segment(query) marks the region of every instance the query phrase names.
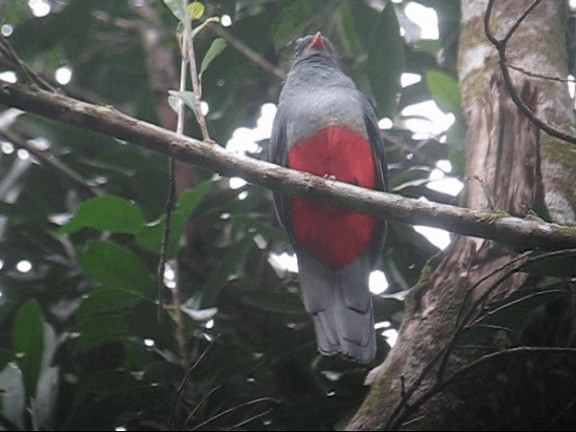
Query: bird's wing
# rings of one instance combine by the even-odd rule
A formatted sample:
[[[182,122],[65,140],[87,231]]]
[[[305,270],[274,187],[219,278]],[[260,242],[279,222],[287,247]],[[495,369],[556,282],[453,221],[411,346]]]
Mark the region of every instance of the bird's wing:
[[[364,113],[365,111],[364,121],[368,136],[370,142],[373,150],[377,176],[377,189],[383,191],[389,191],[389,179],[388,168],[383,139],[377,121],[376,116],[372,107],[364,97]],[[383,249],[386,232],[386,221],[380,217],[377,223],[370,252],[372,264],[375,265],[379,258]]]
[[[288,147],[284,117],[280,107],[274,119],[270,141],[270,161],[281,166],[287,166],[287,159]],[[284,193],[274,190],[273,193],[274,205],[278,220],[282,226],[288,233],[292,240],[292,235],[291,224],[289,218],[288,199]]]

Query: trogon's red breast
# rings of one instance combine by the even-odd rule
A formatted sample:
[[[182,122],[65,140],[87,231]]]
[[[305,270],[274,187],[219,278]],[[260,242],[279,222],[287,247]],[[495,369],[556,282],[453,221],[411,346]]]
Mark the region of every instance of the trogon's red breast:
[[[368,248],[374,233],[375,219],[365,214],[319,204],[304,198],[294,197],[289,200],[289,211],[294,239],[300,247],[315,255],[325,264],[335,269],[343,268],[349,264]],[[297,141],[288,151],[288,167],[321,176],[327,175],[339,181],[346,182],[373,189],[376,184],[376,175],[374,165],[374,159],[370,143],[361,133],[341,124],[336,124],[319,129],[313,136]]]
[[[281,93],[271,139],[271,160],[278,164],[320,176],[373,189],[387,190],[387,168],[382,140],[373,108],[347,75],[342,72],[336,60],[332,45],[328,39],[318,34],[302,38],[298,43],[289,74]],[[368,285],[369,275],[376,265],[383,246],[386,226],[384,221],[368,215],[299,197],[291,197],[275,192],[274,197],[276,211],[280,222],[287,231],[298,258],[300,286],[306,310],[312,314],[319,350],[324,355],[340,354],[349,359],[368,364],[374,357],[376,349],[372,307]]]

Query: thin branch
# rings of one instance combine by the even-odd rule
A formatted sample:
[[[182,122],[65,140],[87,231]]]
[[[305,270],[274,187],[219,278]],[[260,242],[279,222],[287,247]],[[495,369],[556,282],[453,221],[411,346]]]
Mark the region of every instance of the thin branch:
[[[548,290],[530,294],[505,304],[496,309],[486,311],[482,309],[484,301],[491,292],[505,280],[528,264],[533,264],[543,260],[564,256],[576,255],[576,249],[529,255],[523,254],[508,262],[504,265],[485,275],[470,288],[466,293],[456,321],[455,330],[446,344],[426,365],[407,390],[405,386],[404,378],[401,376],[401,396],[390,416],[384,430],[388,430],[401,423],[402,419],[414,412],[413,406],[419,403],[420,399],[426,396],[427,392],[415,401],[409,401],[438,360],[440,362],[434,383],[429,391],[433,394],[439,392],[443,387],[435,391],[436,387],[443,383],[442,374],[449,356],[452,352],[457,339],[461,336],[462,332],[477,324],[481,319],[507,307],[532,297],[553,292],[561,292],[561,290],[549,288]],[[484,295],[472,304],[466,313],[464,313],[468,298],[475,289],[485,281],[499,273],[503,272],[487,291]],[[474,317],[474,311],[478,311],[478,315]],[[532,347],[521,347],[526,350]],[[446,381],[452,381],[452,376]],[[537,351],[541,347],[534,347]],[[554,348],[545,348],[549,350]],[[576,355],[576,349],[573,350]]]
[[[41,150],[28,142],[26,138],[17,133],[7,130],[0,130],[0,135],[12,143],[17,147],[24,149],[34,156],[40,163],[56,172],[69,180],[75,185],[86,192],[90,195],[95,196],[101,195],[104,193],[94,185],[89,184],[81,175],[60,161],[50,152],[46,150]]]
[[[475,284],[466,291],[464,298],[461,304],[455,324],[455,328],[449,341],[443,349],[443,359],[438,371],[438,377],[441,378],[448,357],[452,351],[457,339],[461,336],[462,332],[472,326],[487,314],[494,311],[485,311],[480,308],[495,288],[512,275],[520,271],[527,265],[532,264],[548,259],[563,256],[569,256],[576,255],[576,249],[567,249],[546,253],[531,254],[531,252],[524,253],[514,258],[480,278]],[[490,288],[472,304],[467,309],[469,297],[480,285],[498,274],[498,277],[492,284]],[[520,300],[525,300],[525,296]]]
[[[509,30],[505,37],[501,41],[503,45],[507,45],[509,40],[515,32],[520,25],[532,11],[542,0],[534,0],[532,3],[522,14],[515,22]]]
[[[208,393],[204,395],[200,401],[196,403],[195,407],[192,410],[188,415],[184,423],[184,424],[188,424],[192,419],[196,413],[202,406],[210,397],[213,394],[217,391],[222,388],[222,385],[221,385],[211,389]]]
[[[170,156],[168,171],[168,185],[165,206],[165,220],[160,251],[160,255],[157,272],[158,321],[160,322],[163,303],[163,295],[166,288],[164,281],[167,258],[167,252],[169,248],[172,218],[176,197],[175,184],[175,159]],[[186,341],[181,308],[179,284],[176,276],[175,286],[171,289],[174,316],[176,327],[176,338],[179,350],[181,364],[185,369],[188,365],[188,357],[186,347]],[[178,106],[176,133],[182,135],[184,131],[185,106],[181,99]],[[180,81],[179,91],[184,91],[186,84],[186,62],[183,58],[181,62]]]
[[[240,40],[226,30],[221,25],[209,24],[209,28],[216,34],[224,39],[231,46],[238,51],[263,70],[275,76],[283,82],[286,78],[286,72],[281,68],[269,62],[263,57]],[[326,19],[329,16],[339,7],[343,0],[333,0],[328,2],[315,14],[311,16],[302,26],[304,28],[319,28]]]
[[[216,24],[210,24],[209,27],[213,32],[224,39],[227,43],[245,56],[251,61],[265,71],[275,76],[281,80],[286,80],[286,74],[284,70],[274,65],[263,58],[263,57],[253,50],[243,42],[235,37],[227,31],[220,25]]]
[[[192,431],[199,430],[208,424],[236,411],[250,406],[256,404],[263,402],[274,402],[274,399],[266,397],[255,399],[238,405],[223,411],[217,414],[203,422],[202,422],[191,429]]]
[[[567,78],[563,79],[563,78],[546,75],[533,72],[525,69],[521,67],[510,64],[505,65],[511,69],[513,69],[526,75],[531,77],[549,81],[556,81],[562,83],[576,83],[576,79],[572,78]]]
[[[444,349],[437,351],[433,358],[427,363],[420,373],[407,389],[406,386],[404,376],[401,376],[401,396],[394,409],[390,415],[387,423],[383,430],[389,430],[391,424],[398,419],[404,417],[411,406],[408,402],[412,396],[418,389],[428,374],[437,362],[443,359],[447,348],[445,347]]]
[[[557,294],[564,291],[560,289],[546,289],[544,290],[540,290],[536,292],[526,294],[516,299],[507,302],[493,309],[488,310],[478,316],[464,327],[463,330],[469,330],[475,326],[481,325],[482,320],[494,315],[515,305],[521,304],[527,300],[541,296],[546,295],[553,293]],[[495,327],[499,329],[505,329],[502,327]]]
[[[20,70],[30,84],[36,85],[46,90],[53,91],[57,91],[54,87],[40,76],[30,69],[16,54],[9,43],[7,41],[5,37],[0,35],[0,52],[16,69]]]
[[[168,421],[168,429],[171,430],[173,429],[173,423],[176,406],[177,406],[186,384],[190,378],[193,372],[205,357],[216,340],[216,337],[206,348],[199,357],[196,361],[188,370],[185,376],[181,382],[176,392],[175,399],[170,411]]]
[[[515,23],[503,39],[499,40],[492,33],[490,29],[490,19],[494,3],[494,0],[489,0],[486,12],[484,16],[484,28],[487,39],[493,44],[498,53],[500,66],[505,86],[512,100],[523,114],[533,123],[539,128],[550,135],[572,144],[576,144],[576,137],[568,133],[562,131],[541,120],[521,98],[516,91],[510,75],[506,53],[507,43],[520,24],[528,15],[542,0],[535,0],[527,9]]]
[[[231,431],[241,427],[259,418],[263,417],[268,414],[272,412],[272,409],[270,409],[265,411],[258,414],[252,416],[226,429],[227,431]]]
[[[148,4],[137,5],[131,4],[130,9],[139,16],[140,20],[124,21],[106,16],[110,20],[119,27],[128,30],[133,30],[139,33],[144,51],[146,55],[147,67],[151,87],[154,91],[156,102],[156,109],[162,125],[167,128],[175,128],[177,133],[184,134],[184,104],[181,103],[177,113],[173,111],[168,102],[168,90],[176,87],[176,73],[174,69],[171,51],[165,49],[163,42],[170,34],[162,29],[161,22],[157,9]],[[168,181],[165,204],[165,217],[160,254],[156,275],[157,293],[157,321],[161,323],[166,287],[164,281],[173,212],[176,198],[175,160],[169,157],[168,168]],[[181,366],[185,369],[189,366],[189,358],[186,346],[186,339],[181,308],[180,286],[177,274],[175,286],[170,290],[175,324],[176,328],[175,333]],[[186,61],[181,61],[179,90],[184,92],[186,85]]]
[[[576,248],[576,227],[569,227],[533,219],[523,219],[511,216],[503,212],[488,212],[407,198],[396,195],[362,188],[289,169],[270,163],[232,154],[219,145],[190,138],[123,114],[114,108],[86,103],[58,93],[54,93],[16,83],[0,81],[0,103],[11,106],[55,120],[106,134],[142,147],[219,173],[226,176],[237,176],[254,183],[286,193],[305,197],[411,225],[425,225],[444,229],[454,233],[494,240],[521,250],[540,248],[549,251],[571,248]]]
[[[193,39],[190,22],[187,18],[184,22],[184,30],[182,40],[182,58],[187,61],[190,69],[190,78],[196,102],[194,112],[196,118],[204,141],[210,141],[209,135],[205,118],[200,105],[200,101],[202,97],[202,91],[197,72]]]
[[[476,288],[489,279],[501,272],[505,274],[500,274],[498,278],[491,286],[497,286],[505,280],[511,275],[517,272],[524,262],[529,252],[526,252],[508,261],[503,265],[498,267],[487,274],[483,275],[473,286],[466,290],[464,297],[461,303],[455,323],[455,327],[450,339],[442,350],[442,360],[439,367],[437,375],[438,379],[441,380],[448,358],[453,350],[454,345],[461,334],[464,328],[470,320],[479,303],[483,302],[485,297],[482,297],[468,307],[468,302],[470,297]],[[487,293],[492,291],[488,288]]]
[[[384,430],[397,430],[402,420],[415,411],[427,401],[450,385],[456,382],[475,370],[489,362],[498,359],[509,356],[524,354],[563,354],[576,355],[576,348],[568,347],[534,347],[522,346],[507,349],[487,354],[461,368],[444,381],[436,382],[432,387],[411,403],[410,407],[405,407],[406,411],[397,417],[390,420]]]
[[[447,172],[435,166],[436,162],[437,162],[420,150],[420,147],[424,145],[428,142],[432,140],[436,140],[436,138],[429,138],[422,140],[417,143],[417,146],[413,146],[405,143],[401,139],[396,137],[390,133],[386,130],[381,130],[381,134],[384,140],[385,144],[389,144],[398,149],[406,152],[412,154],[417,161],[427,164],[441,170],[443,173],[447,174]]]
[[[461,322],[461,325],[454,334],[457,338],[459,332],[466,329],[466,326],[470,326],[480,319],[487,312],[480,309],[488,299],[493,290],[513,274],[521,271],[523,267],[551,258],[570,256],[576,256],[576,249],[565,249],[546,253],[540,253],[535,255],[523,254],[510,261],[503,266],[488,274],[475,283],[466,294],[467,296],[485,281],[502,270],[504,273],[499,275],[497,280],[493,282],[491,287],[476,300],[471,306],[467,314]],[[478,313],[473,317],[475,309]]]

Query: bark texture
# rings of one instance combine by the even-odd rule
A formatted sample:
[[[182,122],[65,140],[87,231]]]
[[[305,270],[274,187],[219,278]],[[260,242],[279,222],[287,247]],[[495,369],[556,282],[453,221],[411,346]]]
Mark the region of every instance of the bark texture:
[[[558,281],[557,302],[545,307],[545,300],[550,291],[548,282],[511,269],[525,258],[500,243],[460,236],[449,249],[432,260],[408,300],[398,341],[383,364],[370,373],[371,391],[348,428],[352,430],[520,430],[567,427],[576,420],[576,405],[572,390],[575,384],[576,356],[569,347],[560,351],[523,348],[509,350],[511,333],[498,328],[488,317],[496,307],[514,298],[542,303],[537,315],[530,315],[532,323],[525,326],[518,344],[569,346],[574,341],[573,318],[569,313],[572,294],[568,282]],[[539,131],[516,107],[503,84],[495,50],[485,38],[483,24],[486,1],[463,0],[459,68],[468,133],[466,141],[466,190],[463,205],[480,210],[504,211],[519,216],[525,216],[546,201],[554,218],[569,221],[575,200],[561,185],[576,168],[576,162],[565,172],[566,162],[552,172],[541,173],[557,163],[546,152],[545,163],[541,164],[541,140],[554,141],[540,135]],[[538,73],[557,76],[565,70],[565,46],[562,32],[567,11],[563,2],[545,2],[536,7],[510,39],[508,49],[510,63],[527,70],[546,64]],[[521,73],[513,73],[515,89],[529,107],[548,121],[557,123],[568,120],[570,111],[564,84],[529,77]],[[513,2],[496,2],[491,23],[496,37],[502,37],[533,1],[521,0]],[[566,371],[561,381],[556,377]],[[545,194],[556,194],[552,200]]]
[[[113,108],[91,104],[56,93],[20,84],[13,84],[0,81],[0,102],[51,119],[106,134],[161,154],[229,176],[239,176],[248,181],[287,193],[305,197],[408,224],[434,226],[455,233],[496,240],[523,249],[534,249],[555,250],[559,248],[576,248],[576,227],[547,223],[538,219],[523,219],[511,216],[504,212],[483,211],[402,197],[397,195],[366,189],[288,169],[266,162],[235,155],[215,144],[198,141],[123,114]]]

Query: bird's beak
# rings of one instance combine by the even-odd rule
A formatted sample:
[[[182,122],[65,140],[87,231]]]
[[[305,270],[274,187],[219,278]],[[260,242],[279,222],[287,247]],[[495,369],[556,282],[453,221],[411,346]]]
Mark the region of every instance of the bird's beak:
[[[326,51],[327,49],[325,42],[320,32],[317,32],[312,40],[309,44],[307,48],[308,49],[315,48]]]

